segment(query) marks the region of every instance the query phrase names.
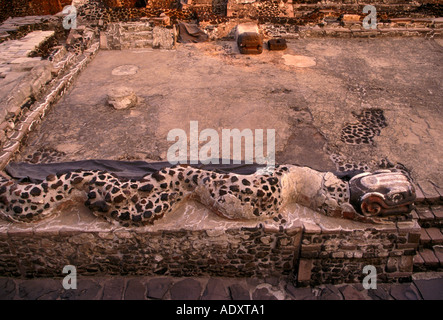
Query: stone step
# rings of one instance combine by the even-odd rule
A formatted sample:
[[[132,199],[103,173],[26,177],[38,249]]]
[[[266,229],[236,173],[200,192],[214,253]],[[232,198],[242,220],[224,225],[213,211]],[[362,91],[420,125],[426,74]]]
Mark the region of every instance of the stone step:
[[[144,40],[149,39],[153,39],[153,32],[151,31],[143,31],[141,32],[127,33],[123,33],[121,36],[121,40],[124,41]]]
[[[121,44],[121,48],[124,49],[144,48],[152,48],[153,46],[153,40],[151,39],[148,39],[144,40],[139,40],[124,42],[122,40]]]
[[[122,32],[135,32],[152,31],[153,29],[153,27],[149,24],[136,24],[130,25],[122,24],[124,25],[120,25]]]

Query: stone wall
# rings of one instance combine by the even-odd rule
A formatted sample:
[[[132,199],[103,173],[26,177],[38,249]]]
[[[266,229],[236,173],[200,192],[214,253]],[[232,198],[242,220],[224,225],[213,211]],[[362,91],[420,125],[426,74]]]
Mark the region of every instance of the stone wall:
[[[274,275],[288,275],[292,273],[299,249],[302,229],[301,224],[289,224],[281,228],[271,225],[243,222],[232,222],[221,219],[204,223],[197,220],[212,219],[209,213],[204,209],[180,211],[175,216],[178,221],[160,222],[153,226],[137,228],[123,228],[113,226],[100,220],[91,221],[91,214],[81,209],[67,209],[58,220],[34,225],[8,225],[0,222],[0,276],[6,276],[45,277],[60,276],[64,266],[69,264],[76,266],[78,275],[111,275],[115,274],[146,275],[158,274],[176,276],[208,275],[234,277],[258,277],[262,278]],[[80,224],[74,225],[71,220],[76,213],[85,217]],[[187,223],[182,219],[192,219]]]
[[[326,226],[306,224],[301,245],[300,259],[297,279],[298,285],[316,285],[324,283],[330,283],[335,284],[344,283],[361,282],[366,275],[362,271],[366,265],[372,265],[376,268],[378,281],[387,282],[402,280],[410,280],[413,269],[413,259],[419,244],[420,236],[420,227],[415,220],[410,222],[398,222],[393,225],[368,226],[364,228],[356,226],[340,228],[333,228]]]
[[[63,7],[71,3],[71,0],[0,0],[0,22],[10,17],[28,16],[37,15],[52,15],[62,11]]]
[[[93,216],[85,207],[76,205],[64,209],[58,217],[32,224],[9,224],[0,220],[0,276],[29,277],[46,277],[61,276],[64,265],[75,265],[80,276],[99,275],[151,275],[253,277],[286,276],[290,279],[296,279],[297,286],[346,283],[360,283],[366,275],[362,270],[367,264],[376,267],[378,282],[391,282],[411,280],[413,260],[418,245],[420,228],[416,222],[399,222],[387,225],[371,225],[322,216],[297,204],[281,213],[287,222],[280,224],[267,220],[262,222],[225,220],[197,203],[191,202],[150,226],[127,228],[111,224]]]

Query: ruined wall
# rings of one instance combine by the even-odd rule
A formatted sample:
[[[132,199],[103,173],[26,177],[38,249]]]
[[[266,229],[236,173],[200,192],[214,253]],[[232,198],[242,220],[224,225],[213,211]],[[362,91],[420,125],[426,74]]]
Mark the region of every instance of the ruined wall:
[[[290,230],[270,231],[263,228],[240,228],[220,230],[174,230],[142,231],[135,229],[125,229],[117,231],[99,230],[82,232],[63,228],[56,230],[41,230],[34,232],[30,229],[0,230],[0,276],[49,277],[60,276],[65,265],[75,265],[78,274],[83,276],[128,274],[133,275],[153,275],[157,274],[179,276],[211,275],[233,277],[265,277],[275,275],[288,275],[294,270],[294,262],[301,236],[301,227]]]
[[[10,17],[14,17],[36,15],[52,15],[62,11],[63,7],[71,3],[71,0],[0,0],[0,22]]]
[[[410,222],[399,222],[395,225],[370,227],[366,229],[331,229],[305,225],[305,230],[302,241],[299,266],[297,280],[300,285],[316,285],[324,283],[338,284],[342,283],[361,282],[366,275],[362,271],[367,264],[376,267],[378,281],[385,282],[391,282],[401,280],[410,280],[413,269],[413,259],[419,244],[420,236],[420,228],[416,221]]]

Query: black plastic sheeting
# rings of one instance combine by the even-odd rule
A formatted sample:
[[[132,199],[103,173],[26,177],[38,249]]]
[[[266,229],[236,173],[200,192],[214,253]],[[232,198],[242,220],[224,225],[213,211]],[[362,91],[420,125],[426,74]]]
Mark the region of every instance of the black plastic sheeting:
[[[164,168],[174,166],[167,162],[154,162],[150,163],[143,161],[127,161],[105,160],[86,160],[79,161],[44,164],[34,164],[23,162],[13,162],[8,164],[5,169],[6,173],[15,179],[22,181],[27,181],[35,183],[42,182],[49,174],[61,174],[78,170],[99,170],[113,173],[121,178],[134,179],[138,180],[147,174],[153,173]],[[238,174],[247,175],[255,173],[257,169],[265,167],[265,165],[251,164],[221,164],[223,160],[219,160],[219,164],[190,164],[190,166],[206,170],[211,170],[224,173],[232,172]]]
[[[205,34],[201,29],[200,30],[196,24],[191,24],[179,21],[178,23],[179,33],[178,42],[183,43],[195,43],[208,41],[209,38],[207,34]]]
[[[160,162],[130,161],[104,160],[84,160],[80,161],[67,162],[44,164],[34,164],[23,162],[14,162],[10,163],[6,166],[5,171],[11,178],[24,182],[41,183],[49,174],[61,174],[78,170],[98,170],[112,173],[121,178],[139,180],[144,176],[155,172],[164,168],[173,167],[168,161]],[[260,168],[265,168],[267,165],[251,164],[223,164],[222,159],[218,159],[220,164],[188,164],[190,166],[201,169],[223,173],[234,173],[244,175],[254,174]],[[357,174],[364,172],[356,169],[355,171],[337,172],[333,172],[337,177],[343,180],[347,181]]]

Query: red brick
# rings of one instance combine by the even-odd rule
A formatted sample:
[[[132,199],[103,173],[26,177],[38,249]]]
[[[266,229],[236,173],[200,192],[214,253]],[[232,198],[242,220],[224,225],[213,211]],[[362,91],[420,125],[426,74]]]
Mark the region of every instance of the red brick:
[[[420,255],[424,261],[425,265],[431,267],[438,267],[439,263],[439,261],[435,254],[434,254],[433,250],[429,249],[424,249],[423,251],[419,252]]]
[[[431,242],[433,245],[438,244],[442,244],[443,242],[443,235],[440,230],[439,228],[428,228],[426,230],[431,239]]]

